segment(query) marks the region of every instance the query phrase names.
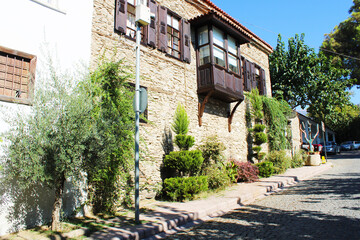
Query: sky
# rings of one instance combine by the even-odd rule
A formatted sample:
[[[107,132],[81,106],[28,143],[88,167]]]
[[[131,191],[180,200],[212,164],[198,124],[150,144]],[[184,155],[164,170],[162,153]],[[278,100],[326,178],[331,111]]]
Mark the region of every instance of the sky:
[[[212,2],[237,20],[251,31],[271,45],[274,49],[276,47],[278,34],[280,33],[284,42],[287,42],[287,38],[293,37],[297,34],[305,33],[305,44],[318,51],[324,39],[324,35],[331,32],[335,26],[349,17],[348,11],[352,5],[352,0],[260,0],[212,0]],[[351,99],[354,104],[360,104],[360,89],[352,88],[351,90],[354,94]]]

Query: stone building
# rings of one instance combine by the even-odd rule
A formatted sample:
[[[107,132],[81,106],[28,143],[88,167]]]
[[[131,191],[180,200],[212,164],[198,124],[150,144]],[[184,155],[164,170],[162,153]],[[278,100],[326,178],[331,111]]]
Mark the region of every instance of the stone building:
[[[218,7],[208,0],[146,0],[140,2],[149,6],[152,16],[150,24],[142,27],[141,66],[141,86],[146,87],[148,92],[148,104],[146,116],[148,123],[142,123],[140,127],[140,136],[144,139],[142,148],[146,150],[140,160],[141,184],[146,190],[143,195],[149,198],[154,197],[156,187],[161,183],[160,168],[165,151],[164,146],[169,143],[170,128],[177,105],[182,104],[185,108],[190,119],[189,134],[195,137],[196,144],[200,145],[208,136],[216,135],[226,146],[226,157],[246,161],[248,156],[247,130],[245,118],[246,103],[244,93],[258,87],[260,94],[271,95],[268,55],[272,52],[272,47]],[[139,0],[94,0],[91,52],[91,66],[96,67],[100,55],[112,59],[125,59],[127,64],[135,66],[135,7]]]

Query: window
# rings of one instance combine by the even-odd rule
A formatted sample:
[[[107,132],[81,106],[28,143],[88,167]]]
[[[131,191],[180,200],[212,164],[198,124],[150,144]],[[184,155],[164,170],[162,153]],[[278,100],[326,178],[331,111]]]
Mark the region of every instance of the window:
[[[230,36],[228,36],[228,58],[229,70],[238,74],[239,74],[239,66],[238,55],[238,51],[235,39]]]
[[[145,4],[144,1],[134,0],[128,0],[127,11],[127,16],[126,31],[126,35],[131,38],[134,39],[136,38],[136,26],[135,22],[136,16],[136,8],[135,6],[140,3]],[[141,27],[141,41],[144,42],[145,42],[145,38],[144,40],[145,34],[145,28],[143,27]]]
[[[33,86],[35,74],[36,58],[35,56],[17,51],[8,48],[0,47],[0,100],[4,101],[15,102],[26,104],[30,104],[33,91]]]
[[[213,40],[214,44],[220,47],[224,48],[224,36],[223,32],[218,29],[215,27],[213,27]]]
[[[167,29],[168,51],[169,54],[177,58],[180,58],[180,50],[181,52],[180,43],[180,19],[168,13],[167,18]]]
[[[198,38],[199,54],[200,66],[211,62],[210,55],[209,39],[208,30],[208,26],[206,25],[198,29]]]
[[[221,66],[224,67],[225,67],[225,52],[221,49],[215,46],[214,47],[213,49],[214,53],[214,59],[216,64]]]
[[[237,74],[242,74],[238,71],[240,70],[240,65],[238,53],[238,45],[235,39],[231,36],[227,35],[222,31],[215,27],[212,27],[213,45],[211,47],[213,51],[214,63],[219,66],[226,68],[230,71]],[[199,58],[199,62],[200,66],[211,62],[210,54],[209,31],[209,27],[206,25],[199,28],[197,34],[198,40]]]
[[[254,81],[255,81],[253,88],[257,88],[259,90],[259,94],[262,95],[262,91],[261,86],[262,84],[260,74],[260,68],[259,66],[255,66],[255,77]]]
[[[205,64],[210,63],[210,50],[209,45],[206,45],[199,49],[200,66]]]
[[[191,59],[191,36],[190,23],[165,7],[160,5],[154,0],[116,0],[115,15],[115,29],[118,33],[123,34],[134,41],[136,37],[136,27],[135,23],[136,13],[136,6],[139,2],[147,4],[150,10],[151,15],[153,16],[149,25],[141,27],[142,31],[141,35],[142,37],[142,43],[146,44],[185,62],[190,63]]]

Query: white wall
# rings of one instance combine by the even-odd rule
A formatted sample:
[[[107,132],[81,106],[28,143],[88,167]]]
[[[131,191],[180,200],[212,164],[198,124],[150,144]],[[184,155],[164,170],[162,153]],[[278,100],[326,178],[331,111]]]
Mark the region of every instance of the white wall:
[[[27,0],[4,0],[0,2],[1,15],[0,13],[0,46],[9,48],[31,54],[37,56],[37,63],[36,74],[46,71],[45,66],[49,55],[57,68],[64,70],[73,70],[74,65],[83,64],[88,65],[90,60],[91,28],[92,20],[93,0],[58,0],[60,12],[41,5],[35,1]],[[21,205],[26,196],[19,196],[16,200],[20,202],[19,207],[30,207],[27,211],[33,213],[23,217],[27,219],[14,219],[14,204],[19,204],[11,198],[11,191],[17,191],[15,184],[9,188],[0,187],[0,197],[0,236],[31,224],[40,224],[42,219],[48,220],[49,212],[48,207],[53,204],[52,199],[46,192],[33,192],[28,195],[34,194],[31,204]],[[10,113],[15,111],[28,112],[31,110],[29,106],[3,102],[0,101],[0,133],[6,131],[9,127],[4,120]],[[0,154],[4,153],[0,145]],[[37,82],[35,77],[35,88],[37,88]],[[5,188],[8,192],[4,193]],[[46,0],[37,0],[46,2]]]

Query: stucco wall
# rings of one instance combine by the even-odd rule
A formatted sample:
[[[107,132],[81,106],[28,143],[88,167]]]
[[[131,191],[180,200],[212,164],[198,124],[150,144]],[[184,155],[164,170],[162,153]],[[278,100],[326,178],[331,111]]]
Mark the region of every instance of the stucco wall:
[[[59,71],[74,70],[82,64],[88,65],[90,58],[90,43],[93,2],[88,0],[61,0],[60,11],[54,10],[29,0],[14,0],[10,1],[1,1],[0,6],[1,11],[0,18],[0,30],[1,34],[0,41],[0,46],[31,54],[37,56],[37,63],[35,81],[35,88],[39,88],[39,76],[46,71],[49,58],[53,61],[54,67]],[[1,178],[0,191],[0,236],[23,228],[48,222],[53,204],[52,190],[40,188],[22,192],[16,183],[3,182]],[[5,120],[14,116],[18,112],[24,115],[31,112],[30,106],[0,101],[0,134],[7,130],[11,127]],[[74,191],[69,181],[66,185],[63,210],[67,213],[72,213],[75,207],[80,205],[80,202],[86,200],[86,196],[77,196],[85,192]],[[0,160],[4,152],[5,141],[0,144]]]
[[[141,148],[147,153],[140,159],[141,185],[145,189],[140,196],[150,198],[154,196],[154,191],[161,181],[160,174],[160,166],[165,152],[163,148],[164,131],[169,131],[172,123],[175,110],[179,103],[185,106],[190,119],[190,129],[189,134],[194,136],[196,140],[196,145],[200,145],[208,136],[217,135],[227,148],[225,153],[227,158],[235,158],[246,162],[248,153],[247,132],[245,117],[245,101],[241,103],[233,118],[232,129],[231,133],[228,132],[228,114],[235,104],[230,105],[220,101],[212,99],[206,104],[205,110],[202,120],[203,124],[199,128],[198,119],[198,103],[204,99],[197,94],[196,57],[194,47],[191,47],[191,63],[189,64],[167,56],[160,51],[141,45],[141,85],[148,87],[148,119],[150,123],[140,125],[140,136],[144,139],[145,145]],[[126,59],[126,63],[135,68],[135,42],[124,37],[114,32],[114,10],[115,6],[113,0],[95,0],[92,34],[92,67],[96,66],[100,55],[104,55],[111,59],[115,55],[115,59]],[[190,19],[205,12],[184,0],[161,0],[157,2],[185,18]],[[268,85],[268,93],[271,92],[269,81],[268,56],[256,47],[252,46],[243,46],[241,49],[245,57],[255,62],[266,70]]]

